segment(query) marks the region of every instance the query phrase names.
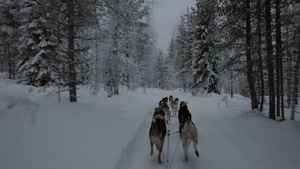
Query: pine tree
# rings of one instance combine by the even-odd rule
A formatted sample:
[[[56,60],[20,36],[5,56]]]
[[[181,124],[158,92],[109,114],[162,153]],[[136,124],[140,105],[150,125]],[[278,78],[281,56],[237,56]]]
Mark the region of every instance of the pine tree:
[[[172,38],[170,42],[170,44],[168,50],[168,54],[167,63],[169,66],[168,71],[169,69],[169,80],[171,84],[171,89],[173,89],[173,88],[178,86],[178,84],[176,82],[176,77],[175,64],[176,52],[177,54],[175,40]]]
[[[251,47],[251,35],[252,37],[251,28],[251,16],[250,1],[248,0],[246,0],[245,5],[245,11],[246,11],[245,15],[246,21],[246,48],[247,66],[247,78],[250,92],[251,104],[252,109],[256,109],[258,108],[258,104],[256,94],[255,86],[255,82],[253,78],[253,63]]]
[[[218,73],[217,64],[218,59],[214,52],[214,45],[215,47],[214,40],[214,13],[212,12],[214,8],[215,2],[213,1],[208,2],[199,0],[196,4],[197,9],[193,13],[195,21],[194,22],[194,30],[193,30],[195,37],[193,44],[192,54],[193,58],[193,83],[192,87],[193,89],[192,94],[195,95],[199,92],[204,91],[209,92],[220,93],[220,90],[218,88],[218,81],[219,77]]]
[[[292,91],[293,91],[292,97],[291,112],[291,120],[294,120],[295,118],[296,107],[298,100],[297,102],[299,83],[300,66],[300,44],[298,40],[298,50],[296,62],[294,74],[294,82]],[[297,38],[299,41],[300,37],[300,36],[299,33]]]
[[[1,35],[0,42],[0,46],[1,64],[6,68],[4,69],[8,69],[8,73],[9,79],[15,79],[16,77],[16,65],[18,52],[17,48],[18,46],[16,42],[19,38],[18,39],[19,34],[18,29],[20,25],[21,20],[21,16],[18,13],[21,7],[18,1],[4,0],[0,0],[0,6],[1,10],[0,15],[0,37]],[[2,68],[1,67],[1,71],[5,70]]]
[[[282,40],[281,31],[282,27],[281,20],[281,9],[280,11],[281,0],[277,0],[275,1],[276,15],[276,19],[275,17],[276,23],[276,66],[276,85],[277,109],[277,116],[280,116],[281,114],[281,120],[285,120],[284,113],[284,100],[283,81],[283,74],[282,55]]]
[[[17,65],[18,71],[18,81],[25,84],[35,86],[44,86],[50,83],[55,81],[55,77],[53,74],[54,72],[51,66],[54,60],[53,58],[57,55],[56,50],[58,42],[56,37],[53,31],[48,27],[52,27],[51,26],[44,17],[47,13],[47,11],[44,11],[36,2],[32,1],[25,1],[19,4],[22,6],[22,10],[20,11],[20,15],[26,17],[22,19],[21,25],[18,29],[20,33],[18,50],[19,52],[19,61]]]
[[[273,66],[272,47],[272,39],[271,32],[272,34],[271,21],[271,0],[266,0],[265,3],[265,8],[266,26],[266,35],[265,33],[266,43],[267,61],[268,74],[268,78],[269,96],[269,118],[274,120],[276,119],[275,114],[275,96],[274,77]]]
[[[166,63],[166,54],[161,51],[163,50],[159,50],[158,55],[157,53],[156,60],[154,66],[154,78],[153,76],[154,83],[154,87],[162,89],[167,89],[169,87],[168,76],[169,75],[168,70],[168,65]]]
[[[192,67],[191,47],[190,42],[191,44],[191,37],[192,35],[190,30],[188,29],[190,28],[188,20],[190,13],[189,15],[189,11],[186,15],[182,16],[181,15],[181,20],[179,25],[177,26],[178,31],[175,42],[176,46],[175,45],[176,50],[175,65],[175,69],[177,73],[176,75],[177,77],[176,78],[178,82],[179,87],[183,88],[185,93],[188,89],[190,91],[192,79],[192,71],[191,67]]]

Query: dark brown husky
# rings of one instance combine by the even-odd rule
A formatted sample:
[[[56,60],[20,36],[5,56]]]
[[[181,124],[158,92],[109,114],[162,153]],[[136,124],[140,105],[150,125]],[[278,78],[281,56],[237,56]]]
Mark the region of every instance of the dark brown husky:
[[[165,119],[165,115],[164,111],[160,108],[156,107],[154,112],[152,120],[151,125],[149,132],[150,143],[151,147],[151,151],[150,155],[153,155],[153,145],[155,144],[158,151],[158,162],[161,163],[162,163],[161,158],[161,154],[163,147],[164,143],[164,139],[166,135],[166,128]]]

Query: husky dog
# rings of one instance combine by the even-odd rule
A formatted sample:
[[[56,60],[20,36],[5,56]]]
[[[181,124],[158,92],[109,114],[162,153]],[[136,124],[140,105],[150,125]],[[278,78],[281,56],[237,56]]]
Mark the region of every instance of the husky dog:
[[[163,148],[164,140],[164,139],[166,135],[166,130],[165,117],[164,111],[160,108],[155,108],[155,109],[152,120],[151,125],[149,132],[149,136],[150,140],[151,150],[150,155],[153,155],[153,145],[155,144],[158,151],[158,162],[161,163],[162,163],[161,158],[161,153]]]
[[[178,110],[179,99],[178,98],[174,98],[176,99],[172,102],[171,107],[173,111],[173,115],[176,115]]]
[[[179,114],[178,119],[179,117],[179,124],[180,122],[179,129],[180,137],[182,142],[184,153],[184,157],[183,161],[187,162],[188,160],[188,154],[187,156],[189,146],[192,140],[196,156],[199,157],[199,153],[197,148],[198,140],[198,132],[196,127],[192,121],[191,118],[192,117],[190,112],[188,110],[187,106],[187,102],[181,102],[180,105]]]
[[[169,119],[170,120],[171,113],[168,105],[166,104],[164,104],[162,108],[164,112],[167,116],[167,121],[166,119],[167,123]]]
[[[162,99],[159,103],[159,107],[162,108],[164,104],[165,105],[166,104],[167,106],[168,101],[168,97],[166,97],[162,98]]]
[[[173,96],[171,94],[169,97],[169,102],[170,106],[172,106],[173,100]]]
[[[180,129],[179,130],[184,152],[184,157],[183,161],[187,162],[188,160],[188,154],[187,156],[189,146],[192,140],[196,156],[199,157],[199,153],[197,148],[198,140],[198,132],[196,127],[192,121],[188,119],[186,121],[185,119],[183,125],[180,125]]]
[[[167,114],[167,120],[166,120],[167,122],[170,118],[171,113],[168,105],[168,97],[166,97],[162,98],[163,99],[159,102],[159,106],[164,112],[166,116]]]
[[[180,124],[183,124],[183,120],[186,119],[192,120],[192,116],[190,112],[189,111],[187,106],[188,102],[182,101],[181,103],[180,101],[180,106],[178,115],[178,119]]]

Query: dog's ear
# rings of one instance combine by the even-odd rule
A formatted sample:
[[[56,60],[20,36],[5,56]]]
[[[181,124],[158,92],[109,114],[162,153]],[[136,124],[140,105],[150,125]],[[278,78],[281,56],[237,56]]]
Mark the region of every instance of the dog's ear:
[[[183,106],[184,102],[182,100],[180,103],[180,107],[183,107],[184,105]]]

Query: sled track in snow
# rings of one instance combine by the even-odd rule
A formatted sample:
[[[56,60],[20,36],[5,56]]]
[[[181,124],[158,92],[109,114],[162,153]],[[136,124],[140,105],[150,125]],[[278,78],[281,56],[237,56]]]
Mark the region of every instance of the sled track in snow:
[[[142,121],[142,122],[138,128],[132,140],[128,143],[126,148],[122,150],[122,156],[118,161],[116,165],[115,169],[128,169],[135,151],[138,146],[139,142],[143,139],[140,139],[144,134],[148,130],[147,125],[150,120],[149,118],[151,117],[153,113],[153,109],[150,109],[145,115],[144,121]]]

